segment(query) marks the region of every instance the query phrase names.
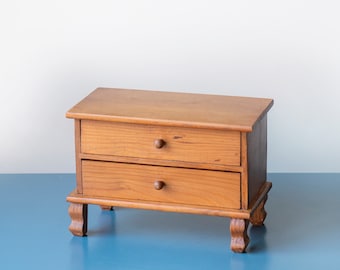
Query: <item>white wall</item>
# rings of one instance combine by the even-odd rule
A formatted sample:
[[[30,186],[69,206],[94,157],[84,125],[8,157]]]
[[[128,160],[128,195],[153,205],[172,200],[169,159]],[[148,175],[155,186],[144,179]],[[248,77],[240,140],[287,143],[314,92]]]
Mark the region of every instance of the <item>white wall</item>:
[[[0,108],[1,122],[0,145],[0,173],[74,172],[73,122],[64,118],[65,112],[93,89],[99,86],[253,96],[275,98],[275,104],[269,115],[269,150],[268,171],[273,172],[340,172],[340,90],[340,2],[327,0],[246,1],[212,0],[126,0],[122,1],[106,0],[97,1],[63,0],[56,1],[36,0],[12,0],[0,2]]]

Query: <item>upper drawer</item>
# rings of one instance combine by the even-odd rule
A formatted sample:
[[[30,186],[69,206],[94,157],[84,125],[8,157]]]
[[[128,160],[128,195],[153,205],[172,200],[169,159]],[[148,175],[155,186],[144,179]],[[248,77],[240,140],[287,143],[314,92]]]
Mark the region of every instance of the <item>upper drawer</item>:
[[[87,120],[81,120],[81,151],[82,153],[145,158],[191,162],[221,164],[225,165],[240,166],[240,132],[236,131],[230,131],[203,129],[172,127],[123,123],[106,122]]]

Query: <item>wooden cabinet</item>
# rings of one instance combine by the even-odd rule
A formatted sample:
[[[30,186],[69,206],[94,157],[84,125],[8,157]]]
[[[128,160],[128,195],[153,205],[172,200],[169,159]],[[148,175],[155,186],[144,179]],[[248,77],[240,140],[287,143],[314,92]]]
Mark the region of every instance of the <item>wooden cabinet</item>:
[[[266,180],[267,146],[267,113],[274,102],[270,99],[149,91],[120,89],[98,88],[66,113],[67,117],[75,120],[76,168],[77,188],[66,198],[70,204],[69,211],[72,221],[69,229],[74,235],[83,236],[87,231],[87,204],[99,204],[103,209],[117,206],[157,210],[230,217],[231,249],[236,252],[244,252],[248,243],[247,229],[249,221],[254,225],[262,225],[266,215],[264,207],[271,184]]]

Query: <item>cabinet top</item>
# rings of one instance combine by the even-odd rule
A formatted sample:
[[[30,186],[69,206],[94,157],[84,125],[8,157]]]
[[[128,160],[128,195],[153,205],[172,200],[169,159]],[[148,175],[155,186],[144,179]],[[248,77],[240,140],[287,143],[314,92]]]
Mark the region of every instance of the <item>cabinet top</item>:
[[[180,93],[168,92],[139,90],[104,88],[98,88],[91,93],[67,112],[65,117],[77,119],[98,120],[105,121],[174,126],[234,130],[247,132],[251,132],[256,121],[266,114],[273,104],[273,99],[201,94]]]

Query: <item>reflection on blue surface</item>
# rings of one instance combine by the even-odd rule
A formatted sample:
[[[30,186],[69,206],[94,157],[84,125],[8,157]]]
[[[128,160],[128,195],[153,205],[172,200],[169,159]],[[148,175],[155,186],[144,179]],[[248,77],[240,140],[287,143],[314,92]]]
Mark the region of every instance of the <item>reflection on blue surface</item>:
[[[0,247],[0,269],[149,269],[270,269],[340,269],[340,249],[338,245],[340,238],[339,225],[340,221],[339,206],[340,174],[270,174],[268,178],[273,182],[273,188],[270,192],[266,207],[268,214],[265,227],[249,227],[248,233],[251,239],[247,254],[235,254],[230,251],[229,218],[117,208],[115,211],[103,211],[97,206],[89,206],[89,230],[88,237],[74,237],[68,232],[69,219],[65,197],[75,186],[75,176],[71,174],[33,174],[31,175],[0,175],[0,205],[1,213],[0,232],[1,236]]]

